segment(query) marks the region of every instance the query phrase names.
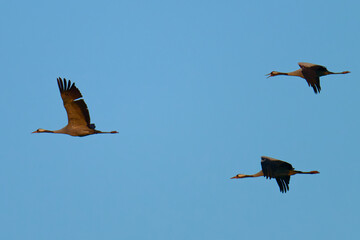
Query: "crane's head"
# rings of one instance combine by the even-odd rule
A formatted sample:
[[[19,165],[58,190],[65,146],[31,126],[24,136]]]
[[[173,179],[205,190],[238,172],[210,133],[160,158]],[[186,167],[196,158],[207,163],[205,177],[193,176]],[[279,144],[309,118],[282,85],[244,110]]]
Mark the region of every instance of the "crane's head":
[[[272,71],[271,73],[264,75],[268,77],[267,78],[275,76],[280,74],[280,73],[276,71]]]
[[[229,179],[236,179],[243,178],[247,177],[247,175],[241,174],[237,174],[237,175]]]
[[[40,129],[38,129],[35,131],[31,133],[38,133],[49,132],[53,132],[51,131],[47,130],[39,128]]]

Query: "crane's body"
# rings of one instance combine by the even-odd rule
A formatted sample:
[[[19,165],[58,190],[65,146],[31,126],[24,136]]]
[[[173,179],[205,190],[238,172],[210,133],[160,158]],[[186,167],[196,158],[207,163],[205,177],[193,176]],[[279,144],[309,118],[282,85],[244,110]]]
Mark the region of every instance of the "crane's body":
[[[261,162],[262,170],[255,174],[249,175],[242,174],[238,174],[230,179],[234,179],[252,177],[258,177],[263,176],[270,179],[275,178],[280,189],[280,192],[285,193],[289,190],[289,186],[290,178],[291,175],[300,174],[318,174],[319,172],[318,171],[314,171],[304,172],[295,170],[290,163],[273,158],[264,156],[261,157]]]
[[[57,81],[63,103],[67,113],[68,119],[68,124],[64,128],[57,130],[47,130],[39,128],[32,133],[54,133],[67,134],[73,136],[80,136],[80,137],[94,134],[103,133],[118,133],[117,131],[105,132],[100,131],[95,129],[95,124],[90,123],[90,117],[88,109],[86,104],[84,100],[78,98],[83,98],[78,88],[69,79],[68,83],[64,77],[64,80],[58,77]]]
[[[271,73],[267,74],[268,77],[279,76],[277,75],[297,76],[303,78],[307,81],[308,85],[312,87],[315,93],[315,94],[320,93],[321,89],[320,82],[320,77],[332,74],[345,74],[350,73],[349,71],[337,72],[331,72],[326,69],[327,68],[323,66],[310,63],[301,62],[297,64],[301,67],[297,70],[292,72],[284,73],[285,72],[272,71]]]

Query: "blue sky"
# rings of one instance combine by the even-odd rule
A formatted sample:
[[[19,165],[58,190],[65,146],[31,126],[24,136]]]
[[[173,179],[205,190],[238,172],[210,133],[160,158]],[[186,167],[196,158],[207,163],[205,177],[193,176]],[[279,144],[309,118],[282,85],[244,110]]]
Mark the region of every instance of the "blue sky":
[[[0,97],[2,108],[1,126],[0,211],[0,239],[175,239],[238,239],[242,238],[313,239],[357,239],[360,212],[358,187],[360,163],[357,159],[360,129],[358,125],[359,62],[356,58],[359,54],[359,3],[355,1],[147,1],[21,1],[3,2],[0,11],[0,38],[2,85]],[[117,130],[120,134],[90,136],[82,138],[51,134],[29,134],[38,128],[59,129],[66,125],[67,120],[56,82],[57,77],[71,79],[80,90],[89,108],[91,119],[100,131]],[[228,179],[238,173],[257,173],[260,169],[260,158],[262,154],[287,161],[299,170],[318,170],[322,174],[291,177],[289,193],[281,194],[275,181],[263,178],[234,180]],[[267,79],[264,75],[274,70],[287,72],[298,69],[297,62],[309,62],[324,65],[331,71],[352,71],[349,75],[328,76],[321,79],[322,92],[316,96],[304,79],[282,76]]]

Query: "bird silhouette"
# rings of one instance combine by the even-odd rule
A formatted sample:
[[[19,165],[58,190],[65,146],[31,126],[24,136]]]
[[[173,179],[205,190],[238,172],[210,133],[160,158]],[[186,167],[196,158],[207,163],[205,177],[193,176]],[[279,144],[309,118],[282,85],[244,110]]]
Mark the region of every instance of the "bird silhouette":
[[[100,131],[95,129],[95,124],[90,123],[90,117],[88,109],[86,104],[84,100],[78,98],[82,98],[82,95],[77,87],[69,80],[68,82],[64,77],[64,80],[57,78],[57,81],[63,103],[67,113],[68,119],[68,124],[64,128],[57,130],[52,131],[39,128],[32,133],[54,133],[67,134],[73,136],[81,136],[79,137],[95,134],[109,133],[110,134],[118,133],[117,131],[105,132]]]
[[[303,78],[307,81],[308,85],[312,87],[315,93],[315,94],[320,93],[321,89],[320,82],[320,77],[332,74],[345,74],[350,73],[349,71],[337,72],[331,72],[326,69],[327,68],[323,66],[310,63],[301,62],[297,64],[301,67],[297,70],[292,72],[284,73],[285,72],[272,71],[271,73],[267,74],[268,78],[280,75],[295,76],[297,76]]]
[[[307,172],[299,171],[295,170],[290,163],[273,158],[264,156],[261,157],[261,162],[262,170],[255,174],[249,175],[242,174],[238,174],[230,179],[235,179],[251,177],[258,177],[263,176],[270,179],[275,178],[280,189],[280,192],[285,193],[289,190],[290,177],[291,175],[300,174],[317,174],[320,172],[316,171],[311,171]]]

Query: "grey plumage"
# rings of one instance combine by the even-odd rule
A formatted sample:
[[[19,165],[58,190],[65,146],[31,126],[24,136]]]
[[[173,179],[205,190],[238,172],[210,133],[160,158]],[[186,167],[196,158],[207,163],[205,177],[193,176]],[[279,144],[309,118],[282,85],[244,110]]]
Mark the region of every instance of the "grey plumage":
[[[42,132],[67,134],[73,136],[85,136],[93,134],[104,133],[118,133],[117,131],[105,132],[100,131],[95,129],[95,124],[90,123],[90,117],[88,109],[86,104],[84,100],[78,98],[82,98],[82,95],[77,87],[69,80],[58,78],[57,81],[64,107],[66,110],[68,118],[68,124],[63,128],[58,130],[52,131],[51,130],[39,129],[32,133],[42,133]]]

